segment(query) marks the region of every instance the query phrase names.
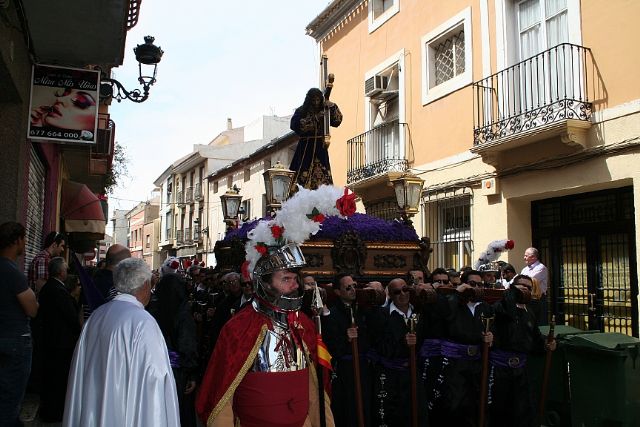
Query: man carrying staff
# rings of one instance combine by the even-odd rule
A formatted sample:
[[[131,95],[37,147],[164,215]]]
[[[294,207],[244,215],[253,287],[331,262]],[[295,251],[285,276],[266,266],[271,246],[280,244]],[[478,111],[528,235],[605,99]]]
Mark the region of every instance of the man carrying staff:
[[[490,356],[494,379],[492,393],[492,400],[490,422],[491,426],[533,427],[536,423],[535,410],[526,367],[527,357],[530,353],[541,353],[547,348],[554,352],[556,345],[555,339],[546,344],[545,339],[540,332],[535,316],[526,307],[531,298],[532,284],[531,278],[525,275],[518,275],[513,279],[513,283],[505,293],[504,298],[494,304],[495,313],[494,334],[495,340]]]
[[[299,269],[306,264],[299,246],[293,242],[280,247],[270,247],[268,253],[258,260],[253,269],[253,277],[256,284],[256,294],[251,304],[234,315],[223,327],[205,374],[196,404],[197,413],[206,426],[228,426],[241,425],[245,427],[258,426],[263,427],[288,425],[295,426],[320,426],[320,411],[323,410],[327,427],[334,425],[327,397],[321,409],[316,377],[317,345],[317,335],[315,326],[307,316],[300,312],[303,294],[303,288],[299,281]]]
[[[323,337],[331,355],[334,375],[332,382],[332,399],[331,404],[336,424],[345,427],[354,427],[358,425],[358,415],[356,411],[354,366],[352,340],[357,340],[360,366],[360,384],[363,408],[364,425],[370,426],[370,413],[371,387],[369,362],[366,355],[369,350],[369,332],[368,323],[371,313],[370,309],[359,307],[356,301],[356,283],[351,275],[344,273],[337,274],[333,281],[339,300],[330,307],[330,315],[322,317]],[[355,327],[351,323],[355,319]]]
[[[478,298],[477,288],[482,286],[480,271],[468,270],[461,275],[462,284],[457,287],[457,292],[448,296],[446,303],[442,308],[445,331],[445,339],[441,344],[441,353],[443,357],[443,371],[444,381],[442,385],[442,397],[440,401],[443,418],[448,426],[469,427],[477,426],[478,418],[478,406],[480,397],[482,342],[491,342],[493,338],[491,332],[486,333],[482,318],[489,318],[493,316],[493,311],[492,307]]]
[[[411,378],[409,366],[409,346],[415,346],[417,342],[416,333],[411,331],[410,324],[415,313],[414,307],[409,303],[411,288],[403,278],[397,278],[390,281],[387,288],[390,300],[388,305],[379,309],[371,329],[379,332],[372,340],[373,351],[370,357],[375,361],[374,410],[376,418],[373,425],[380,425],[404,427],[411,425],[412,410],[411,405],[411,381],[417,381],[417,377]],[[417,387],[418,415],[418,424],[422,426],[427,425],[427,418],[424,391],[424,387]]]

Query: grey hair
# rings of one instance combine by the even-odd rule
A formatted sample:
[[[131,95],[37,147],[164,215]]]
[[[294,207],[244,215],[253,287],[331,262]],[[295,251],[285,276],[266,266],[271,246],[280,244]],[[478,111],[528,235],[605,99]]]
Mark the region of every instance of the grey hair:
[[[122,293],[134,295],[144,286],[145,282],[151,280],[151,270],[144,260],[139,258],[128,258],[119,262],[116,266],[113,273],[114,283],[116,290]]]
[[[527,249],[527,250],[531,252],[531,255],[535,257],[537,259],[539,259],[539,253],[538,249],[534,248],[535,247],[531,247]]]
[[[50,260],[48,266],[48,272],[49,276],[56,277],[60,275],[65,268],[65,259],[61,257],[55,257]]]

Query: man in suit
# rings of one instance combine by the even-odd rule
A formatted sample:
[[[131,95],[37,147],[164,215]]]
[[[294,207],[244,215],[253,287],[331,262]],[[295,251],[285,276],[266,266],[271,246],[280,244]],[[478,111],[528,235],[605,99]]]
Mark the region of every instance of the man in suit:
[[[42,288],[39,297],[40,307],[37,319],[41,329],[41,340],[43,376],[40,416],[43,421],[50,422],[61,422],[63,416],[68,374],[75,346],[81,331],[81,326],[79,318],[79,308],[76,301],[66,288],[64,282],[67,277],[68,266],[64,259],[59,256],[50,260],[48,267],[48,279]]]

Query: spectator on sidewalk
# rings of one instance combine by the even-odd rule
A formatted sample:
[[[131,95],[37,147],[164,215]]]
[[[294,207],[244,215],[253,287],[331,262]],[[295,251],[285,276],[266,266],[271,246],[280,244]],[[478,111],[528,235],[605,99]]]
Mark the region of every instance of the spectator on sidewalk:
[[[16,263],[18,258],[24,253],[25,245],[25,227],[15,222],[6,222],[0,225],[0,361],[0,426],[21,426],[18,418],[31,368],[32,346],[29,318],[36,316],[38,309],[35,293],[29,287],[26,277],[19,269]]]
[[[50,259],[59,256],[63,253],[66,246],[66,236],[63,234],[58,232],[52,231],[45,237],[45,241],[43,246],[43,250],[38,253],[31,261],[28,274],[29,284],[32,290],[37,294],[48,279],[48,264]]]

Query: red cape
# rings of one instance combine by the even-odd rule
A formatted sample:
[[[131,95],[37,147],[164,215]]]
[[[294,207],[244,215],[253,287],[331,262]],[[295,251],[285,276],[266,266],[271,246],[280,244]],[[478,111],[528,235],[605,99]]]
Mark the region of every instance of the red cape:
[[[222,329],[214,350],[207,367],[196,401],[196,410],[201,420],[207,425],[209,420],[214,419],[230,401],[238,385],[252,366],[259,348],[262,343],[268,329],[272,329],[272,320],[250,306],[240,311],[229,320]],[[316,364],[316,328],[312,321],[303,313],[299,311],[298,324],[298,330],[310,354],[312,362]]]

